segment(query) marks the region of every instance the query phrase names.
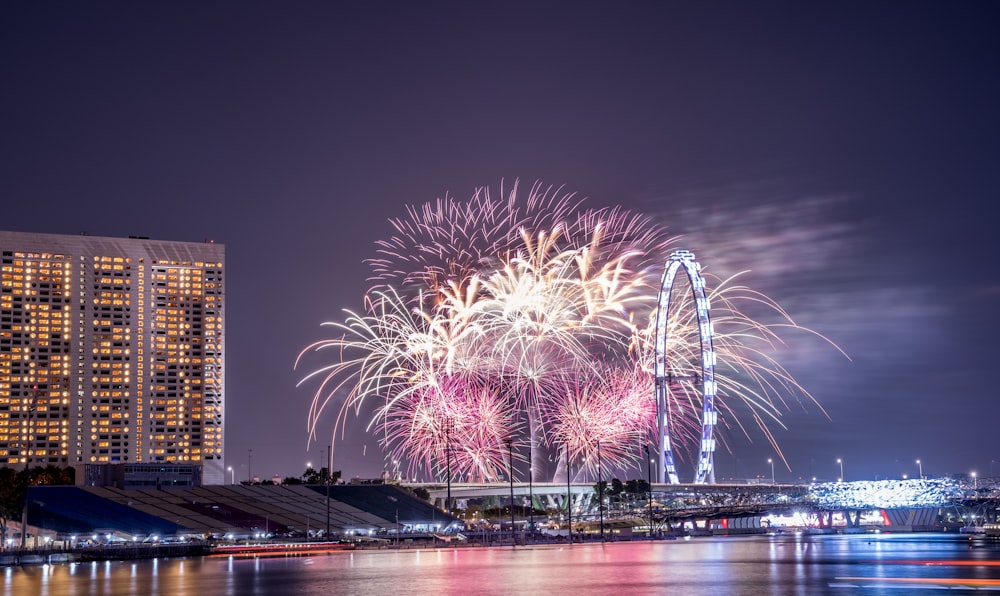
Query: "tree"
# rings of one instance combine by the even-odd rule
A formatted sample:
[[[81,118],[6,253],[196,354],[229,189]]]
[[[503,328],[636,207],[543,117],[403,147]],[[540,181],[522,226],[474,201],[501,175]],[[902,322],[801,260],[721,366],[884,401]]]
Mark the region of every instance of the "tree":
[[[606,495],[608,491],[607,486],[608,485],[607,481],[601,480],[594,485],[594,489],[595,495]]]
[[[320,472],[314,468],[310,466],[305,471],[302,476],[302,482],[306,484],[321,484],[322,480]]]
[[[312,468],[308,468],[304,474],[303,479],[306,484],[325,484],[328,480],[330,484],[337,484],[342,475],[342,471],[334,471],[330,473],[328,467],[323,467],[318,472]]]
[[[649,492],[650,486],[647,480],[643,479],[633,479],[635,480],[630,480],[625,483],[625,492],[631,494],[644,494]]]
[[[20,519],[24,499],[24,472],[16,472],[13,468],[3,467],[0,471],[0,539],[5,546],[9,519]]]
[[[45,467],[38,466],[30,470],[29,481],[30,485],[71,485],[75,483],[75,470],[71,467],[63,468],[50,464]]]
[[[25,471],[3,466],[0,470],[0,540],[5,546],[9,520],[15,519],[19,520],[21,516],[25,498]],[[27,476],[29,484],[34,486],[43,485],[75,485],[75,469],[71,467],[60,468],[52,463],[45,467],[38,466],[29,470]]]

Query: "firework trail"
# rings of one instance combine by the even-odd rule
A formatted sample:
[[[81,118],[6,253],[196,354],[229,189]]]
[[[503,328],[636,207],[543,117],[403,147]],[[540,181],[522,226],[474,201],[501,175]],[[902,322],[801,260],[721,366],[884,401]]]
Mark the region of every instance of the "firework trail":
[[[316,385],[307,422],[308,440],[316,440],[323,412],[337,407],[334,435],[359,415],[370,416],[367,428],[381,440],[388,461],[405,462],[408,478],[421,473],[440,479],[497,480],[509,469],[506,441],[515,444],[515,476],[526,478],[529,465],[536,480],[566,478],[560,454],[568,449],[577,480],[595,479],[598,448],[605,470],[639,469],[641,445],[656,443],[652,372],[656,306],[662,267],[676,239],[645,216],[620,208],[586,209],[576,196],[537,182],[522,202],[516,183],[495,197],[484,187],[465,202],[447,198],[408,209],[408,218],[389,220],[396,234],[377,243],[378,256],[369,262],[373,273],[363,312],[347,312],[344,321],[327,323],[336,333],[304,348],[295,364],[303,368],[308,352],[333,353],[299,382]],[[751,436],[756,428],[778,450],[772,426],[781,426],[781,414],[791,400],[816,402],[771,355],[784,329],[801,329],[774,301],[737,283],[735,278],[715,281],[712,297],[719,392],[716,397],[722,428]],[[700,368],[699,323],[688,292],[679,291],[668,315],[670,367],[679,378],[696,378]],[[700,436],[701,392],[692,380],[671,384],[667,420],[679,456],[696,447]],[[777,314],[778,324],[759,323],[739,309],[743,305]]]

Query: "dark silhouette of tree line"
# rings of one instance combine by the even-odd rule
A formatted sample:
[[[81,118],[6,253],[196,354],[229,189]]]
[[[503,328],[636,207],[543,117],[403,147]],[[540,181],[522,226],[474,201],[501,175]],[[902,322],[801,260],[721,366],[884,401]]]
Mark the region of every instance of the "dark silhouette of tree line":
[[[33,468],[16,470],[10,467],[0,467],[0,539],[5,546],[9,520],[20,520],[25,501],[25,490],[28,485],[75,485],[75,470],[71,467],[62,468],[51,464],[45,467],[39,466]]]

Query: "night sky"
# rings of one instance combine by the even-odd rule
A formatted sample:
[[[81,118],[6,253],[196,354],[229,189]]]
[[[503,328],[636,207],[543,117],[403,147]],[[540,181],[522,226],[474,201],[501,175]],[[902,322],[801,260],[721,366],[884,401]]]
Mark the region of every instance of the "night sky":
[[[0,3],[0,230],[224,242],[227,254],[227,462],[242,476],[300,475],[307,462],[319,463],[328,440],[306,447],[306,419],[312,391],[294,386],[304,373],[292,369],[299,350],[327,334],[319,325],[361,308],[376,241],[392,234],[387,218],[405,216],[405,207],[446,195],[467,198],[478,187],[541,180],[586,197],[588,207],[619,204],[655,217],[718,276],[749,269],[743,282],[772,296],[800,323],[828,337],[851,357],[806,334],[791,334],[779,357],[825,408],[792,403],[776,434],[791,467],[778,466],[777,479],[836,478],[841,457],[848,480],[916,473],[919,458],[925,474],[1000,472],[1000,400],[994,384],[1000,332],[1000,268],[995,215],[1000,154],[1000,8],[996,2],[425,3],[247,2],[10,2]],[[770,475],[767,458],[776,456],[762,436],[736,437],[733,453],[716,454],[717,477]],[[384,467],[378,443],[355,428],[337,449],[334,467],[348,476],[376,476]]]

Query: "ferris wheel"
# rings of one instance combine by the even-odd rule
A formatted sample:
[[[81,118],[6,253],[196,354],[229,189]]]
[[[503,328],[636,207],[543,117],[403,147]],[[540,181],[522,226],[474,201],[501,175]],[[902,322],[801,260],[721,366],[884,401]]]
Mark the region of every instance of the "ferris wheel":
[[[702,409],[700,447],[694,479],[695,484],[714,483],[714,461],[715,441],[713,434],[717,419],[715,407],[716,383],[714,373],[716,357],[713,347],[713,328],[710,316],[710,306],[700,265],[691,251],[677,250],[672,253],[665,264],[658,301],[655,336],[655,370],[656,432],[658,440],[658,483],[680,483],[674,459],[674,453],[671,443],[670,395],[672,387],[683,386],[701,391]],[[697,326],[700,348],[700,357],[682,367],[672,360],[668,350],[668,340],[671,332],[669,316],[676,274],[683,269],[690,283],[691,299],[695,311],[693,321]]]

